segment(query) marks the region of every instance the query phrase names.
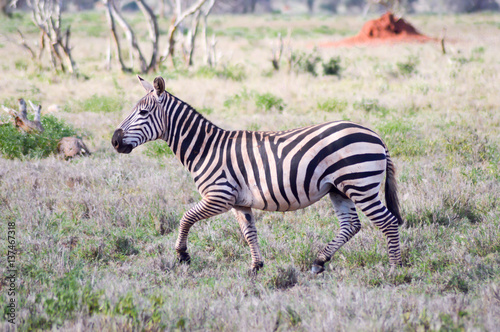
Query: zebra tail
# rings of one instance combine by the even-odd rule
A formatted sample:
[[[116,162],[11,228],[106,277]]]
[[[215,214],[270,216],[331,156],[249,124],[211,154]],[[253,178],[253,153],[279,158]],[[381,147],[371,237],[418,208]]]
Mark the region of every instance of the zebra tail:
[[[385,186],[385,199],[387,208],[397,219],[399,227],[404,223],[400,213],[400,205],[398,197],[397,188],[396,173],[395,166],[392,161],[388,153],[387,154],[386,179]]]

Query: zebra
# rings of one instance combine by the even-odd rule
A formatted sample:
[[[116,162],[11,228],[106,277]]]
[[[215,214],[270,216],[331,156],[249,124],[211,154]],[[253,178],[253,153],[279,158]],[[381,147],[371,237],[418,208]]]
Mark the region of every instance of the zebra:
[[[340,224],[340,229],[336,237],[318,253],[312,265],[312,272],[318,274],[324,271],[324,266],[339,248],[352,238],[362,227],[355,208],[360,209],[382,232],[386,238],[391,269],[402,265],[398,227],[403,223],[400,211],[395,173],[395,166],[383,141],[375,132],[358,124],[347,121],[331,122],[283,131],[250,131],[238,130],[230,131],[219,128],[186,103],[165,90],[165,80],[161,77],[155,78],[153,85],[138,76],[140,83],[147,92],[114,132],[111,142],[117,152],[126,154],[145,142],[164,139],[179,161],[191,174],[202,199],[181,217],[175,248],[179,262],[189,264],[191,259],[187,249],[187,239],[190,228],[197,222],[232,210],[251,252],[251,268],[255,273],[264,266],[262,255],[259,247],[253,209],[268,211],[292,211],[304,208],[316,202],[328,194]],[[379,194],[382,184],[385,185],[385,206],[381,201]]]

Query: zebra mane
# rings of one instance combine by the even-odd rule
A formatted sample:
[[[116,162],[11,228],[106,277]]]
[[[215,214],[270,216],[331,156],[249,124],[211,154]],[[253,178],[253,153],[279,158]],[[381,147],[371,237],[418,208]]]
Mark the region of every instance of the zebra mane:
[[[165,102],[163,105],[164,110],[166,111],[165,107],[169,104],[168,100],[171,99],[175,102],[172,103],[175,104],[176,102],[180,103],[180,109],[184,109],[184,105],[185,107],[185,111],[190,112],[194,112],[198,118],[199,117],[203,122],[205,121],[207,122],[216,129],[221,129],[221,128],[208,119],[201,113],[196,109],[188,103],[171,93],[164,89],[164,93],[169,97],[167,97]]]

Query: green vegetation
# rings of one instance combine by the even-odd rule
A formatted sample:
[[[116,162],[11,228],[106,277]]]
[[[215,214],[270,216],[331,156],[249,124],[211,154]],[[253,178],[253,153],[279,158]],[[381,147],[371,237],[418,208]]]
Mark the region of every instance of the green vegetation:
[[[284,110],[286,106],[283,99],[273,94],[268,92],[264,93],[259,93],[253,90],[249,92],[245,87],[242,91],[230,97],[223,103],[226,108],[240,108],[247,103],[252,100],[254,101],[254,105],[257,111],[263,111],[268,112],[272,110],[275,110],[280,112]]]
[[[243,65],[237,65],[228,64],[221,67],[223,68],[218,68],[203,66],[199,68],[196,74],[197,77],[212,78],[217,77],[234,81],[241,81],[245,79],[246,75],[245,70]]]
[[[121,111],[124,106],[124,100],[118,96],[114,97],[95,94],[90,97],[86,99],[79,101],[74,100],[70,101],[64,106],[64,110],[68,112],[72,112],[76,113],[83,112],[108,113],[113,112],[117,112]]]
[[[342,68],[340,64],[341,60],[339,56],[335,57],[332,57],[328,62],[324,62],[322,63],[323,71],[324,75],[332,75],[341,77],[340,76],[340,75]]]
[[[420,61],[419,61],[418,57],[412,55],[407,58],[406,61],[402,62],[397,62],[396,64],[400,75],[405,76],[409,76],[409,75],[417,73],[417,69],[416,69]]]
[[[255,106],[259,109],[266,111],[270,111],[274,109],[278,111],[282,111],[285,107],[285,105],[283,99],[274,95],[270,93],[266,93],[260,94],[256,93],[254,99],[255,97]]]
[[[57,151],[57,145],[61,138],[76,135],[76,131],[71,126],[51,115],[41,117],[41,123],[44,128],[43,133],[33,133],[27,134],[19,130],[11,123],[0,125],[0,155],[4,158],[12,159],[33,158],[44,158]]]
[[[327,112],[337,112],[341,113],[347,109],[348,105],[347,101],[336,99],[338,98],[329,98],[323,101],[318,101],[317,105],[317,109]]]
[[[300,72],[304,73],[308,73],[314,76],[318,75],[316,66],[321,62],[321,57],[314,53],[307,53],[300,51],[292,52],[290,59],[292,64],[293,70],[298,73]]]

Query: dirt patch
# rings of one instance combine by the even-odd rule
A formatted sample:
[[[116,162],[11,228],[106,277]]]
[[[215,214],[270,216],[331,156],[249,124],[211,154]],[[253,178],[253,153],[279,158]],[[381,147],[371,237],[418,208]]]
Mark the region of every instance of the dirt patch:
[[[334,42],[323,43],[319,46],[324,47],[349,46],[361,44],[375,44],[401,42],[425,42],[437,40],[420,33],[409,23],[402,18],[397,19],[391,12],[387,12],[379,18],[365,23],[358,35]]]

